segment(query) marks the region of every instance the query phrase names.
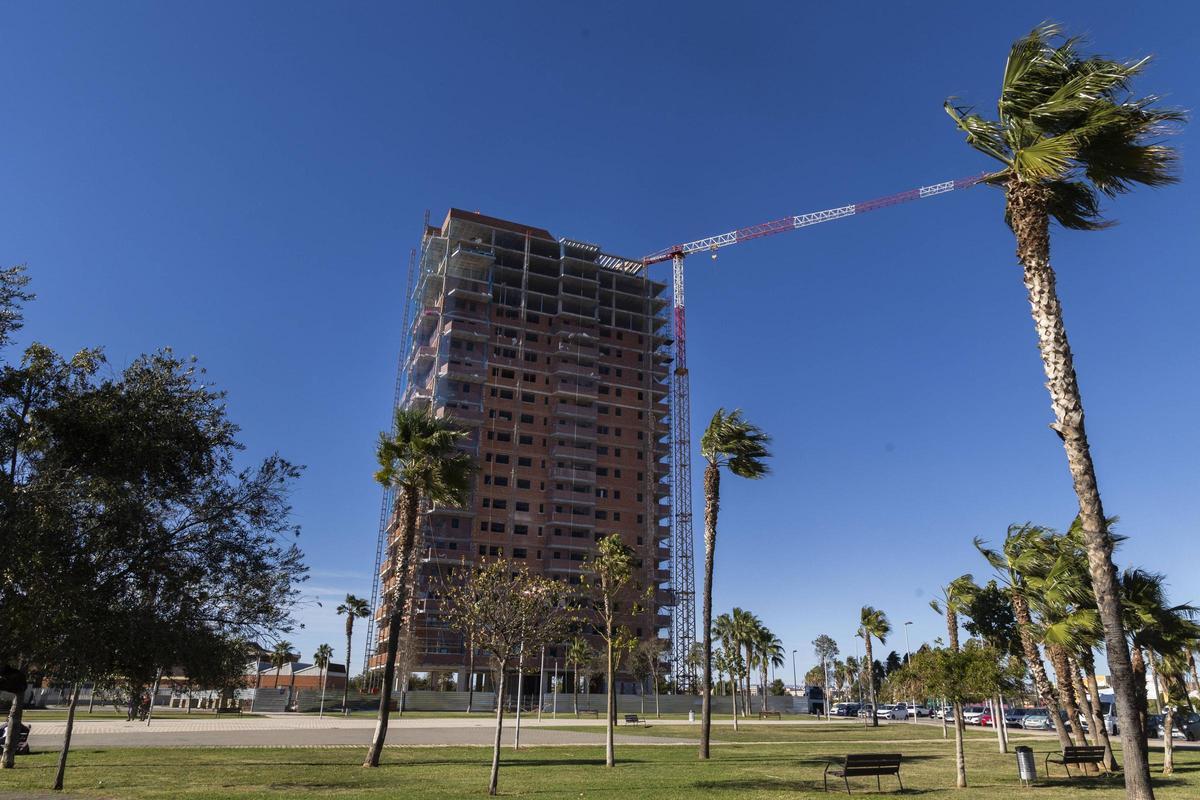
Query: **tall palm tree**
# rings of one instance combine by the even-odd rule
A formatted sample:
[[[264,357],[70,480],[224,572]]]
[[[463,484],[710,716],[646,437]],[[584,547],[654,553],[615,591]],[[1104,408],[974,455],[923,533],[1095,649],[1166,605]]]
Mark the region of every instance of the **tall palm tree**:
[[[1083,407],[1050,259],[1049,223],[1052,219],[1067,229],[1094,230],[1107,225],[1100,212],[1100,194],[1113,197],[1140,185],[1159,186],[1174,182],[1175,151],[1157,141],[1167,125],[1183,120],[1180,112],[1156,107],[1155,96],[1137,97],[1130,93],[1131,81],[1145,69],[1148,58],[1125,63],[1081,54],[1079,38],[1062,39],[1058,27],[1046,23],[1013,44],[1004,72],[996,120],[987,119],[948,102],[945,107],[970,145],[1003,165],[987,181],[1006,190],[1006,218],[1015,236],[1055,416],[1052,427],[1062,439],[1077,496],[1097,606],[1104,629],[1107,654],[1126,752],[1139,751],[1132,761],[1126,758],[1125,783],[1129,800],[1152,799],[1149,766],[1136,746],[1135,686],[1120,608],[1119,586],[1085,427]]]
[[[767,712],[768,671],[770,667],[781,668],[786,662],[783,645],[779,637],[764,626],[760,626],[753,644],[753,648],[755,655],[755,661],[761,672],[762,683],[761,711]]]
[[[742,715],[749,718],[751,708],[751,671],[756,665],[753,647],[763,627],[760,619],[750,611],[735,607],[731,612],[733,641],[739,653],[740,670],[739,675],[741,681]]]
[[[365,618],[370,615],[370,608],[367,601],[348,593],[343,603],[339,604],[335,610],[338,615],[346,615],[345,631],[346,635],[346,682],[344,686],[342,708],[344,714],[348,714],[348,696],[351,656],[351,651],[354,622],[356,618]]]
[[[863,606],[860,612],[860,624],[857,634],[863,638],[865,647],[865,657],[870,701],[872,709],[871,718],[872,727],[878,727],[878,718],[876,706],[874,664],[872,653],[872,639],[878,639],[881,645],[886,644],[886,638],[891,632],[891,626],[884,612],[869,606]]]
[[[1039,628],[1035,626],[1030,605],[1031,590],[1028,576],[1044,574],[1052,561],[1051,550],[1044,542],[1054,536],[1053,531],[1027,523],[1022,525],[1013,525],[1008,528],[1002,548],[997,550],[986,548],[982,539],[976,538],[973,543],[995,571],[1000,583],[1007,588],[1017,624],[1024,658],[1033,678],[1034,688],[1043,707],[1047,708],[1061,746],[1068,747],[1074,744],[1062,721],[1061,706],[1052,688],[1039,648],[1037,635]]]
[[[728,672],[730,679],[734,729],[738,730],[738,698],[740,690],[740,672],[744,662],[740,653],[741,643],[738,638],[739,632],[732,615],[727,613],[719,615],[713,622],[713,634],[721,643],[722,657],[718,659],[714,654],[714,661],[721,665],[722,669]]]
[[[326,680],[327,680],[329,664],[333,656],[333,649],[329,644],[324,643],[319,646],[314,654],[314,663],[321,671],[321,692],[319,714],[319,718],[323,718],[323,711],[325,699]]]
[[[969,574],[964,574],[954,580],[941,590],[941,596],[931,601],[930,606],[935,613],[944,615],[946,621],[949,647],[954,652],[960,651],[959,629],[959,614],[966,612],[976,589],[973,577]],[[956,780],[958,788],[965,788],[967,784],[966,776],[964,740],[965,734],[965,723],[961,703],[956,701],[953,705],[954,717],[956,764]],[[943,734],[945,736],[945,713],[942,714]]]
[[[714,414],[701,439],[701,453],[707,462],[704,474],[705,510],[705,565],[703,589],[703,621],[704,673],[702,683],[702,723],[699,755],[701,759],[709,759],[711,724],[712,646],[712,599],[713,569],[720,498],[720,469],[725,466],[732,474],[749,479],[760,479],[769,472],[765,459],[770,457],[769,449],[770,437],[756,426],[745,420],[740,409],[729,412],[720,407]]]
[[[293,646],[291,642],[285,640],[281,640],[275,644],[270,657],[270,662],[276,669],[276,678],[275,687],[278,688],[282,666],[289,663],[291,659],[291,650]]]
[[[396,409],[392,433],[381,434],[377,449],[377,459],[380,467],[375,476],[378,482],[396,492],[395,521],[400,535],[394,562],[397,566],[393,583],[385,604],[388,611],[386,623],[388,633],[383,683],[375,731],[363,767],[377,767],[386,736],[401,628],[406,624],[405,612],[411,598],[410,585],[419,513],[423,502],[433,507],[466,505],[470,492],[475,465],[470,455],[460,449],[469,434],[447,419],[434,418],[431,408],[427,407]]]

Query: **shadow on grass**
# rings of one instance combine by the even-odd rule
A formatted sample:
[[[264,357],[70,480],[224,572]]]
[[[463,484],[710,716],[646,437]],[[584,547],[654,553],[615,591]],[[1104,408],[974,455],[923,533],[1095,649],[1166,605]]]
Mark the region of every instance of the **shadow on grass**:
[[[698,781],[691,784],[695,789],[707,791],[726,791],[747,792],[754,791],[821,792],[824,786],[820,781],[804,780],[787,780],[767,778],[739,779],[724,781]],[[864,778],[851,781],[851,790],[866,791],[875,794],[881,793],[876,787],[866,786],[869,779]],[[882,793],[900,793],[900,786],[893,778],[889,786],[885,777]],[[904,795],[917,795],[938,791],[934,789],[913,788],[905,787],[903,791]],[[844,785],[840,778],[835,782],[831,779],[829,787],[831,792],[844,792]]]

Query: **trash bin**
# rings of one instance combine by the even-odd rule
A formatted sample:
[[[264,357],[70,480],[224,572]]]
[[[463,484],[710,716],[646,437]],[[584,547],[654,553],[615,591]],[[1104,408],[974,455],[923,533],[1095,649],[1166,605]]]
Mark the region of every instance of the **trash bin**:
[[[689,723],[695,723],[695,713],[694,709],[689,709],[688,716]]]
[[[1031,786],[1037,778],[1036,767],[1036,763],[1032,748],[1025,746],[1018,746],[1015,750],[1020,780],[1023,786]]]

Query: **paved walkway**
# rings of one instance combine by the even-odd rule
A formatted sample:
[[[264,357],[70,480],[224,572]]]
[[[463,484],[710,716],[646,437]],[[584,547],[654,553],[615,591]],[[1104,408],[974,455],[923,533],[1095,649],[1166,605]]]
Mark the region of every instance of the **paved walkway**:
[[[376,722],[372,718],[328,716],[322,719],[309,715],[281,714],[252,718],[164,719],[152,720],[150,724],[112,720],[76,720],[72,737],[72,748],[224,746],[251,747],[314,747],[365,746],[370,742]],[[389,725],[387,744],[397,746],[491,746],[495,734],[494,720],[489,717],[467,718],[398,718],[393,716]],[[530,745],[602,745],[604,741],[604,720],[577,720],[569,717],[556,720],[521,719],[521,742]],[[65,721],[31,722],[30,745],[35,749],[58,749],[65,731]],[[654,738],[618,734],[615,741],[624,744],[672,744],[693,743],[690,739]],[[503,743],[510,746],[514,735],[515,721],[506,719]],[[548,729],[556,725],[595,727],[596,733]]]

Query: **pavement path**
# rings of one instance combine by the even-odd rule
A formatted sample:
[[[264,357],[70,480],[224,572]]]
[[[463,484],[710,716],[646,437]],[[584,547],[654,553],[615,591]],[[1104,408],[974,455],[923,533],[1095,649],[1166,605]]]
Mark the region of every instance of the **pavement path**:
[[[251,718],[167,719],[152,720],[151,724],[118,720],[76,720],[72,738],[72,748],[233,746],[238,747],[323,747],[364,746],[370,743],[376,721],[370,718],[329,716],[322,719],[308,715],[284,714]],[[478,718],[391,718],[386,742],[390,746],[491,746],[495,734],[494,720],[482,716]],[[604,745],[604,720],[521,719],[521,742],[530,745]],[[40,722],[31,719],[30,746],[37,750],[58,749],[65,731],[64,720]],[[648,738],[616,734],[617,744],[693,744],[693,739]],[[516,722],[506,719],[503,742],[507,747],[512,741]],[[596,733],[551,729],[556,725],[596,727]]]

